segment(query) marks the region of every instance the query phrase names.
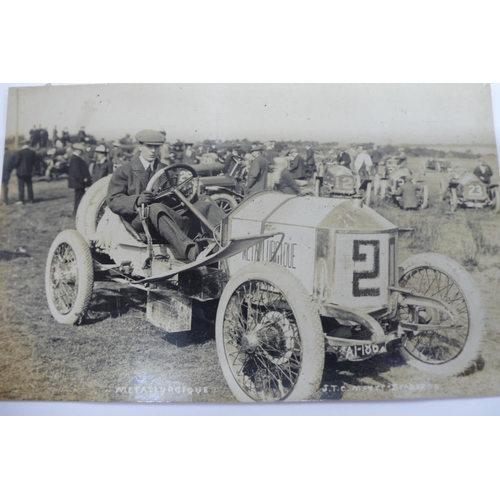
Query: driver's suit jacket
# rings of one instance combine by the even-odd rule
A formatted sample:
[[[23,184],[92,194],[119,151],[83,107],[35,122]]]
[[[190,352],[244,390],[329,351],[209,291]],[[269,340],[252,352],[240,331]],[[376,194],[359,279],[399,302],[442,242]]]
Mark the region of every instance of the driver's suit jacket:
[[[139,155],[132,157],[130,162],[123,165],[115,170],[112,174],[108,189],[107,198],[107,204],[113,212],[124,217],[127,221],[131,222],[137,216],[136,204],[138,197],[146,188],[150,178],[139,158]],[[153,174],[158,170],[167,166],[156,159],[153,168]]]

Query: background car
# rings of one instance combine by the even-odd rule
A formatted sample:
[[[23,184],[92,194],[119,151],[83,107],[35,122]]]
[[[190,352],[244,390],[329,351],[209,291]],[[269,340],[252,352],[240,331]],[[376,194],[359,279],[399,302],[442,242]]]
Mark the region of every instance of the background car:
[[[467,208],[474,208],[479,209],[489,207],[496,213],[500,213],[500,193],[498,184],[485,184],[480,179],[470,172],[465,172],[453,171],[448,180],[443,178],[440,182],[440,196],[442,200],[449,199],[451,211],[454,212],[460,207]]]
[[[412,179],[417,185],[417,197],[420,210],[421,209],[426,209],[429,204],[429,192],[428,187],[425,181],[414,177],[409,168],[405,167],[394,169],[389,173],[386,178],[376,178],[374,184],[374,193],[383,201],[392,201],[395,203],[399,204],[401,196],[397,194],[401,184],[405,182],[406,179]]]

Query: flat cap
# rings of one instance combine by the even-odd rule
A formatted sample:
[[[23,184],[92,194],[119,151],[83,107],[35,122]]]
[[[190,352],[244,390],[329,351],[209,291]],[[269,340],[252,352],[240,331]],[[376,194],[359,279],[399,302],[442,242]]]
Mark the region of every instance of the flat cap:
[[[76,150],[85,151],[86,147],[86,145],[82,143],[75,143],[71,145],[72,148]]]
[[[261,151],[263,150],[263,146],[258,144],[253,144],[250,150],[250,152]]]
[[[108,148],[104,145],[100,145],[95,148],[95,152],[100,153],[108,154]]]
[[[137,133],[135,137],[138,142],[150,145],[160,145],[165,144],[166,138],[161,132],[154,130],[147,129],[141,131]]]

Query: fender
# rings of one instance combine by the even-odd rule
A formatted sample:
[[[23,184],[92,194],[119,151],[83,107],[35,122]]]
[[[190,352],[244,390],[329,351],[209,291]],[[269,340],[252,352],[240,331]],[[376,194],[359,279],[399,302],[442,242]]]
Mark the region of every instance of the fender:
[[[205,186],[205,191],[209,194],[222,193],[234,196],[239,200],[243,200],[243,195],[232,190],[221,186]]]

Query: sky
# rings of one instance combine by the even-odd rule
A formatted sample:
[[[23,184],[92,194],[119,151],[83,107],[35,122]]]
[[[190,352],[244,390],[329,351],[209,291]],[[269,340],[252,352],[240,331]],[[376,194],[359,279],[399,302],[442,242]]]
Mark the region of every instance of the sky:
[[[296,140],[326,142],[360,142],[420,144],[495,144],[490,86],[481,84],[123,84],[95,85],[53,85],[9,90],[6,136],[15,134],[18,96],[18,131],[26,136],[33,125],[43,125],[51,133],[55,124],[60,132],[66,125],[73,134],[82,126],[97,138],[115,139],[148,128],[166,130],[167,140],[200,141],[205,139]]]

